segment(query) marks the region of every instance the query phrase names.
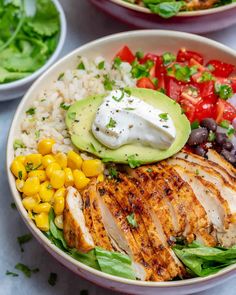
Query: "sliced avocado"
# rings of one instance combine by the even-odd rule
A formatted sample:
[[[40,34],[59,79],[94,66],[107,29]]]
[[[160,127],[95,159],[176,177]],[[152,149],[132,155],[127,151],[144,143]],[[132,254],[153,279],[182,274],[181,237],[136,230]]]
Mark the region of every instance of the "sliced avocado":
[[[183,148],[188,139],[191,130],[189,122],[187,118],[182,112],[180,105],[160,92],[146,89],[135,88],[130,89],[132,95],[137,97],[143,100],[147,103],[164,112],[169,114],[173,121],[176,129],[176,137],[171,147],[166,150],[160,150],[145,146],[134,144],[125,145],[115,150],[110,149],[101,144],[93,135],[91,129],[98,107],[102,104],[105,95],[100,95],[92,96],[74,103],[69,109],[66,116],[66,124],[70,133],[72,142],[79,150],[91,153],[103,159],[104,162],[128,163],[133,165],[150,163],[159,161],[167,158],[173,155]]]

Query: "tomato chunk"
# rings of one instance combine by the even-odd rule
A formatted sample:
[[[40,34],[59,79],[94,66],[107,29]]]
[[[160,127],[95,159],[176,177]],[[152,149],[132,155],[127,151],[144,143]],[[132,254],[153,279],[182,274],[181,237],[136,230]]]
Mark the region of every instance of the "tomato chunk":
[[[196,60],[198,63],[203,64],[204,60],[202,55],[196,52],[187,50],[183,48],[179,50],[177,56],[177,61],[180,62],[186,62],[191,60],[192,59]]]
[[[216,108],[215,103],[214,105],[211,101],[205,100],[201,100],[197,105],[195,110],[195,114],[194,119],[200,121],[204,119],[205,118],[214,118],[215,120],[216,114]]]
[[[222,62],[223,61],[215,60],[210,60],[207,64],[208,67],[210,65],[214,67],[214,71],[213,69],[212,74],[218,77],[228,78],[230,74],[234,71],[235,67],[234,65]]]
[[[144,88],[151,89],[155,90],[156,88],[154,84],[149,78],[145,77],[142,78],[137,81],[137,87],[140,88]]]
[[[234,77],[230,79],[232,89],[235,94],[236,92],[236,77]]]
[[[152,60],[152,61],[156,62],[157,59],[159,59],[159,56],[154,54],[149,53],[147,54],[141,59],[140,58],[140,63],[143,64],[147,62],[148,60]]]
[[[216,103],[217,99],[217,95],[215,94],[215,90],[214,81],[207,81],[205,82],[200,83],[199,82],[198,87],[200,91],[200,94],[201,98],[206,99],[212,103]]]
[[[132,52],[129,48],[128,46],[124,46],[116,55],[116,57],[118,57],[124,62],[132,63],[135,59],[135,57]]]
[[[222,121],[223,120],[227,120],[231,122],[233,121],[233,120],[236,116],[236,108],[232,105],[226,101],[219,99],[216,105],[216,120],[218,123]]]
[[[166,95],[175,100],[178,101],[180,97],[182,89],[183,86],[182,86],[181,82],[177,81],[175,78],[168,76],[166,76],[165,84],[166,88]]]

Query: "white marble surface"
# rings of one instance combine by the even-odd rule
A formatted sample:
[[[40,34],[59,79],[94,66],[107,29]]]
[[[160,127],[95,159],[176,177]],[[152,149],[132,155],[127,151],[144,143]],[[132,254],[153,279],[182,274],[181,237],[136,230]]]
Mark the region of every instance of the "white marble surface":
[[[11,121],[20,99],[13,101],[4,103],[0,103],[0,295],[10,295],[15,294],[20,295],[37,294],[44,295],[55,294],[59,295],[76,294],[80,294],[80,290],[85,289],[89,290],[89,295],[106,295],[114,293],[94,286],[90,283],[79,278],[61,265],[54,259],[34,240],[25,245],[25,252],[21,253],[19,246],[16,240],[16,237],[29,232],[15,209],[14,211],[10,206],[12,199],[8,186],[5,169],[5,153],[7,136]],[[89,41],[105,35],[132,29],[101,13],[91,6],[88,0],[61,0],[66,13],[68,24],[68,35],[63,54],[65,54],[75,48]],[[236,49],[236,26],[218,32],[206,35],[235,49]],[[40,272],[33,275],[30,279],[26,278],[22,274],[18,277],[10,277],[5,275],[6,270],[14,270],[14,265],[19,262],[21,262],[33,267],[39,267]],[[215,295],[235,295],[236,279],[232,279],[223,285],[199,294],[204,295],[214,294]],[[56,272],[58,275],[58,283],[53,287],[50,286],[47,281],[50,272]]]

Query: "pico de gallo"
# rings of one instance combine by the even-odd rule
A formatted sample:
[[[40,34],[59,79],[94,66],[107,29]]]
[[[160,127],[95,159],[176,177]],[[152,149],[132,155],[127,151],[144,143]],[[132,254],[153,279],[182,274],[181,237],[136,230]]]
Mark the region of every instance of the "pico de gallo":
[[[234,133],[234,127],[236,119],[236,107],[229,102],[236,94],[236,77],[235,66],[220,60],[214,59],[205,62],[202,54],[182,48],[175,54],[168,52],[159,55],[152,53],[132,52],[128,46],[124,46],[116,55],[114,59],[114,65],[124,62],[128,62],[132,66],[131,73],[133,78],[136,79],[136,86],[142,88],[148,88],[162,92],[180,104],[184,112],[192,125],[192,129],[200,129],[202,133],[203,129],[207,129],[207,136],[203,137],[207,139],[203,142],[199,142],[200,146],[194,140],[190,140],[188,145],[197,148],[196,152],[202,155],[206,154],[207,148],[213,147],[222,152],[222,144],[226,142],[228,147],[227,151],[231,153],[235,150],[233,145],[229,143]],[[216,123],[214,128],[206,128],[203,123],[209,119]],[[221,140],[217,143],[218,136],[217,131],[226,135],[223,142]],[[196,130],[192,133],[198,133]]]

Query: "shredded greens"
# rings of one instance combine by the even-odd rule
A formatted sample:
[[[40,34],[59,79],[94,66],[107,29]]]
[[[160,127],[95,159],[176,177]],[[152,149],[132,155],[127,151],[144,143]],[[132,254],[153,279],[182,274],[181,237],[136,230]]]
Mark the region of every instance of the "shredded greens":
[[[60,23],[58,11],[51,0],[41,0],[31,1],[29,6],[29,1],[21,0],[0,0],[0,18],[1,22],[0,29],[0,84],[14,81],[26,77],[44,65],[45,63],[54,51],[57,45],[60,31]],[[34,12],[32,16],[32,11]]]

